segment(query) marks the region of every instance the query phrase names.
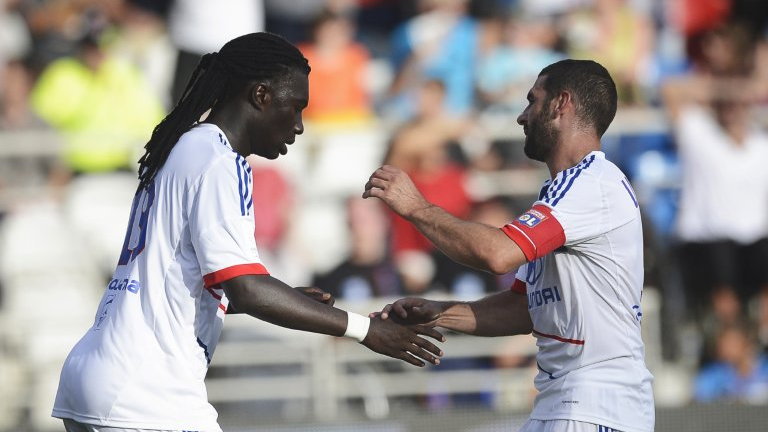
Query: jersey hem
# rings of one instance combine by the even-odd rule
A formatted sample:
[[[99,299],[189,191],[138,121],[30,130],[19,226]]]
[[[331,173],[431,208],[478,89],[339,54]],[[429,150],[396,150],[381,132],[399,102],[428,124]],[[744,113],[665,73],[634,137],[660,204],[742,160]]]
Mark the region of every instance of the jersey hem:
[[[610,419],[598,416],[584,415],[568,415],[564,414],[560,415],[539,415],[532,413],[529,417],[530,419],[546,421],[549,420],[568,420],[589,423],[606,427],[623,432],[653,432],[653,426],[649,429],[636,428],[627,424],[620,423]]]
[[[160,422],[141,422],[126,420],[111,419],[107,420],[99,417],[94,417],[60,409],[53,409],[51,416],[55,418],[64,419],[70,419],[79,422],[98,426],[134,429],[165,430],[192,430],[202,432],[222,432],[221,427],[215,422],[204,427],[198,426],[191,426],[187,424],[166,423]]]

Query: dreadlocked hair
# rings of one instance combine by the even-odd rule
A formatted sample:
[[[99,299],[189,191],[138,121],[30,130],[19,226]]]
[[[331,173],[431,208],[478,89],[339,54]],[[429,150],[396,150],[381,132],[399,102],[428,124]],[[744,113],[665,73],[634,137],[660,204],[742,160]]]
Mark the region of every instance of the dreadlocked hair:
[[[139,160],[138,178],[139,182],[139,190],[148,186],[167,159],[172,149],[181,136],[199,122],[202,115],[223,98],[230,86],[250,80],[266,80],[275,79],[292,70],[296,70],[308,74],[310,68],[307,60],[296,47],[282,37],[271,33],[262,32],[244,35],[227,42],[218,53],[211,53],[204,55],[194,71],[178,103],[168,115],[155,127],[149,140],[145,146],[145,152]]]

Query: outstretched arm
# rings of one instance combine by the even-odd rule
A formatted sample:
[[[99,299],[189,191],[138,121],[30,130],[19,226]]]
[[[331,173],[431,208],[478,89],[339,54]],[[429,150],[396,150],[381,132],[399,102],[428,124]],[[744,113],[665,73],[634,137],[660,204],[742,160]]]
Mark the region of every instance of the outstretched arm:
[[[268,275],[244,275],[225,281],[221,285],[235,310],[283,327],[335,336],[344,336],[348,327],[348,313],[313,299],[299,291]],[[439,332],[425,326],[405,326],[379,319],[371,319],[367,333],[361,343],[373,351],[419,366],[425,365],[419,358],[436,364],[440,361],[436,358],[442,355],[442,351],[433,344],[418,335],[426,335],[442,342],[443,338]]]
[[[455,261],[482,270],[504,275],[527,261],[519,246],[499,229],[485,224],[467,221],[454,217],[441,208],[428,202],[416,188],[408,175],[394,166],[385,165],[374,172],[365,186],[363,198],[376,197],[386,203],[391,209],[410,222],[445,254]]]
[[[482,336],[499,336],[523,334],[531,334],[533,326],[528,308],[528,295],[510,291],[506,291],[478,300],[470,305],[477,319],[476,334]]]
[[[269,275],[245,275],[228,280],[221,284],[233,308],[240,313],[246,313],[263,320],[284,327],[299,330],[338,336],[344,336],[347,324],[347,314],[340,309],[325,306],[279,280]]]
[[[391,317],[399,321],[414,324],[423,324],[429,326],[437,326],[464,333],[479,336],[505,336],[532,333],[532,324],[528,310],[527,296],[513,291],[506,291],[490,295],[477,301],[467,302],[434,301],[418,298],[405,298],[385,306],[382,311],[370,315],[387,319]]]
[[[295,290],[304,295],[316,301],[332,306],[335,304],[335,298],[331,294],[324,291],[316,287],[295,287]],[[228,315],[240,314],[241,312],[235,309],[234,305],[230,302],[227,308],[226,313]]]
[[[768,85],[762,80],[751,77],[741,78],[731,78],[715,77],[707,75],[693,75],[667,79],[661,87],[661,95],[667,112],[672,120],[676,120],[685,105],[706,105],[716,102],[729,102],[754,103],[765,97],[768,92]]]

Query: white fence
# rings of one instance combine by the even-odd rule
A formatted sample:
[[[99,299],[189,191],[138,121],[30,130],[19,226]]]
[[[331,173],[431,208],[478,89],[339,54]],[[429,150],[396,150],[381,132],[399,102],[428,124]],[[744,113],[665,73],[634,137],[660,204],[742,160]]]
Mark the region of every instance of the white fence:
[[[502,407],[524,409],[530,402],[532,380],[535,370],[532,366],[510,369],[495,369],[479,368],[438,371],[432,367],[419,368],[377,354],[351,340],[322,336],[277,328],[246,316],[227,316],[226,332],[215,353],[207,383],[209,398],[215,404],[234,402],[274,400],[304,400],[311,408],[311,416],[319,420],[334,420],[348,399],[361,399],[368,418],[384,418],[390,413],[388,400],[403,396],[423,396],[436,393],[447,394],[482,393],[489,392],[504,397],[497,400],[520,401],[519,405]],[[532,336],[519,336],[507,338],[481,338],[448,333],[447,340],[441,347],[445,353],[444,361],[465,358],[495,358],[505,356],[532,356],[537,350]],[[263,372],[258,376],[221,377],[218,371],[239,367],[261,367],[266,371],[271,366],[295,365],[288,372],[276,375]]]

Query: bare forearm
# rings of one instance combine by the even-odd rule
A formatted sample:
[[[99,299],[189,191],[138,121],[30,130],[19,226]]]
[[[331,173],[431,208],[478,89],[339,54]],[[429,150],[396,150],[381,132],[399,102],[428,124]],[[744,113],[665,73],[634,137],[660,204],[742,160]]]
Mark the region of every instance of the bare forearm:
[[[229,315],[234,315],[243,314],[245,313],[241,311],[236,309],[233,302],[230,301],[227,307],[226,314]],[[295,287],[293,288],[296,292],[300,289]]]
[[[468,266],[482,270],[497,273],[504,273],[506,269],[497,269],[492,260],[494,251],[502,251],[503,247],[495,247],[499,239],[499,235],[504,236],[498,228],[479,223],[466,221],[453,216],[441,208],[431,204],[409,215],[408,220],[440,250],[453,260]]]
[[[765,95],[765,86],[760,79],[750,78],[713,78],[709,76],[692,76],[667,80],[662,87],[662,98],[669,113],[676,119],[682,107],[691,104],[709,104],[717,101],[734,102],[751,102]]]
[[[470,304],[477,318],[477,325],[476,334],[482,336],[506,336],[532,333],[532,324],[528,308],[527,295],[509,291],[506,291],[491,295]]]
[[[245,313],[273,324],[288,328],[337,336],[342,336],[346,330],[347,320],[347,313],[341,310],[316,301],[278,280],[268,276],[252,276],[248,277],[239,277],[224,283],[223,287],[235,310],[240,313]]]
[[[475,335],[477,328],[477,319],[474,312],[468,303],[462,302],[444,302],[445,310],[436,321],[437,326],[462,333]]]
[[[479,336],[506,336],[531,333],[532,325],[527,308],[527,299],[525,295],[509,292],[501,292],[470,303],[445,303],[445,309],[438,319],[436,324],[441,327],[463,333]]]

